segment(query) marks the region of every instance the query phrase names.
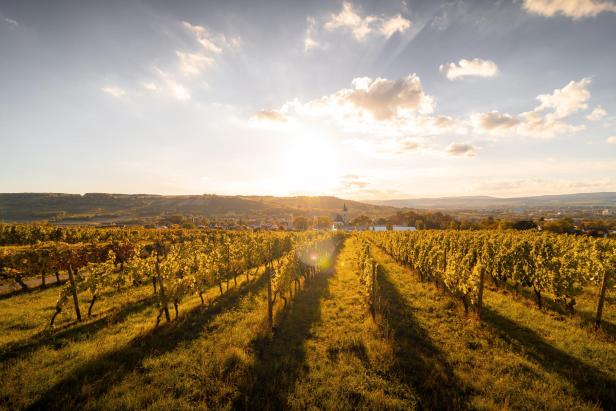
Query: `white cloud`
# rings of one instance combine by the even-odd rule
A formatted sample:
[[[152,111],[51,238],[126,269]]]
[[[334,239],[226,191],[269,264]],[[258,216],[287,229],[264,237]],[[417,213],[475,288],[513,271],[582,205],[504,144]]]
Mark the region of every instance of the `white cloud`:
[[[543,115],[536,110],[519,114],[520,124],[516,130],[518,134],[531,137],[542,138],[550,138],[560,134],[567,134],[577,132],[586,129],[584,125],[575,126],[564,122],[560,119],[551,114]]]
[[[19,23],[15,20],[7,17],[3,17],[3,21],[8,24],[14,28],[19,26]]]
[[[591,81],[589,78],[584,78],[578,81],[572,81],[562,88],[554,90],[552,94],[539,95],[537,98],[541,103],[534,111],[542,111],[548,109],[554,109],[553,114],[557,119],[561,119],[567,117],[580,110],[584,110],[588,108],[587,102],[591,95],[587,88]]]
[[[329,31],[332,31],[338,28],[345,28],[350,29],[357,40],[361,40],[372,31],[370,26],[375,19],[372,15],[365,18],[360,17],[355,11],[352,4],[349,2],[343,2],[341,12],[338,14],[332,14],[329,20],[325,23],[324,28]]]
[[[102,91],[116,98],[120,98],[125,96],[126,95],[126,91],[118,87],[110,86],[105,87],[101,88]]]
[[[191,99],[191,95],[184,85],[178,82],[173,75],[157,68],[156,67],[156,71],[162,83],[162,87],[167,94],[171,97],[180,101],[186,101]],[[152,90],[157,90],[161,88],[157,85],[153,85],[156,87],[154,89],[150,88]]]
[[[356,11],[351,2],[345,1],[342,5],[342,10],[337,14],[332,14],[329,19],[325,22],[324,27],[326,30],[331,31],[338,29],[346,29],[351,31],[356,39],[360,41],[370,34],[377,33],[387,38],[398,32],[402,33],[411,27],[411,22],[399,14],[390,18],[386,18],[370,15],[362,18]]]
[[[616,144],[616,134],[615,136],[611,136],[606,139],[606,142],[610,144]]]
[[[575,19],[579,19],[585,17],[593,17],[604,12],[616,12],[616,4],[610,1],[602,0],[524,0],[523,7],[529,12],[547,17],[552,17],[559,14]]]
[[[595,107],[595,108],[590,114],[586,116],[587,119],[591,121],[597,121],[606,116],[607,114],[606,110],[601,106],[599,105]]]
[[[446,147],[445,152],[452,156],[465,156],[470,157],[475,155],[475,148],[471,145],[467,143],[451,143]]]
[[[304,103],[297,100],[289,101],[282,106],[281,111],[288,115],[319,117],[331,120],[349,130],[356,130],[361,129],[365,132],[371,132],[382,131],[386,134],[397,134],[400,128],[406,123],[420,115],[430,114],[434,108],[434,99],[423,91],[420,78],[415,74],[411,74],[404,78],[396,80],[381,78],[372,79],[367,77],[355,78],[352,82],[352,88],[341,89],[329,95]]]
[[[218,54],[222,52],[222,48],[215,44],[213,37],[203,26],[195,25],[185,21],[182,21],[182,25],[188,30],[195,36],[196,40],[206,51]]]
[[[363,189],[370,184],[366,179],[358,175],[354,174],[347,174],[340,177],[340,183],[345,190],[354,190]]]
[[[184,75],[195,75],[199,74],[206,68],[213,64],[214,60],[207,56],[201,54],[176,51],[176,55],[179,57],[180,61],[181,70]]]
[[[260,110],[251,118],[255,121],[261,122],[278,123],[286,123],[288,120],[280,111],[276,110]]]
[[[424,93],[420,78],[415,74],[411,74],[404,78],[397,80],[390,80],[382,78],[372,79],[364,77],[353,80],[354,89],[344,89],[335,94],[335,100],[343,104],[350,104],[358,110],[368,113],[376,120],[389,120],[402,112],[417,111],[423,113],[429,113],[433,111],[434,99]]]
[[[469,126],[464,121],[444,115],[436,115],[434,116],[426,115],[418,116],[414,119],[414,125],[417,132],[433,134],[451,133],[462,134],[467,134]]]
[[[498,130],[500,131],[513,128],[520,123],[519,119],[508,114],[499,112],[495,110],[494,111],[483,113],[476,113],[471,115],[471,121],[476,128],[487,131]]]
[[[407,30],[411,27],[411,22],[399,14],[391,18],[382,22],[380,30],[383,35],[388,38],[398,32],[402,33]]]
[[[488,133],[499,133],[507,131],[514,132],[519,135],[543,138],[548,138],[560,134],[577,132],[584,129],[585,125],[573,125],[563,121],[574,114],[588,108],[588,101],[591,96],[588,87],[591,81],[588,77],[577,81],[572,81],[560,89],[556,89],[550,94],[543,94],[536,97],[540,104],[531,111],[521,113],[515,116],[494,111],[483,113],[475,113],[470,116],[472,124],[476,131]],[[601,115],[600,110],[597,115],[594,111],[588,117]]]
[[[304,50],[307,52],[320,46],[319,42],[315,39],[316,29],[316,22],[315,18],[311,17],[307,17],[306,22],[307,20],[307,26],[304,39]]]
[[[198,43],[202,46],[204,50],[215,54],[219,54],[223,52],[223,49],[230,49],[228,48],[236,49],[240,47],[242,42],[239,36],[228,37],[223,34],[214,34],[204,27],[199,25],[194,25],[186,21],[181,21],[183,27],[192,33]]]
[[[398,146],[399,146],[398,152],[399,154],[403,154],[409,152],[418,150],[420,147],[420,143],[414,139],[410,139],[406,138],[408,139],[403,139],[398,142]]]
[[[146,82],[141,85],[148,91],[154,92],[158,90],[158,86],[156,83],[152,82]]]
[[[440,72],[446,76],[450,80],[455,80],[462,77],[473,76],[488,77],[492,77],[496,75],[498,71],[496,63],[492,61],[476,58],[472,60],[461,59],[458,64],[453,62],[440,65],[439,68]]]

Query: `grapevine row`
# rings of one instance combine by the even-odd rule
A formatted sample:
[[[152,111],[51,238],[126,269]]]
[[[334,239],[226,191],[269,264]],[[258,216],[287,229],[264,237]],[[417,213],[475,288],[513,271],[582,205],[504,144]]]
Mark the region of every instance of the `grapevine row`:
[[[598,286],[600,290],[597,305],[596,324],[600,325],[606,292],[613,287],[616,268],[616,241],[609,239],[582,237],[544,233],[534,233],[483,231],[467,232],[451,230],[439,231],[424,230],[415,232],[395,233],[390,232],[361,234],[368,240],[380,247],[398,262],[409,266],[418,273],[422,281],[434,281],[437,285],[461,300],[466,310],[474,306],[479,314],[481,310],[484,277],[489,276],[497,287],[505,283],[511,283],[516,287],[527,287],[533,290],[538,306],[542,307],[542,296],[550,292],[573,315],[576,299],[585,287],[592,285]]]

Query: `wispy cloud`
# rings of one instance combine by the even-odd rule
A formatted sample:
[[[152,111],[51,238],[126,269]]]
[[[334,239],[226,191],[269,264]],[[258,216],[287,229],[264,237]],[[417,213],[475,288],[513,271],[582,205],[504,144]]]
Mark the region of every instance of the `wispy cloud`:
[[[237,36],[238,35],[229,37],[221,33],[213,33],[203,26],[192,24],[186,21],[182,21],[182,26],[191,33],[192,33],[195,39],[202,47],[205,51],[216,54],[222,53],[224,49],[236,49],[241,47],[242,42],[241,37]]]
[[[166,72],[158,68],[154,68],[160,80],[161,84],[149,83],[147,88],[151,91],[156,91],[161,90],[165,91],[167,95],[179,101],[183,102],[187,101],[191,99],[191,94],[184,85],[177,81],[175,77],[172,73]]]
[[[602,0],[524,0],[523,6],[528,12],[548,17],[552,17],[559,14],[574,19],[578,19],[586,17],[593,17],[604,12],[616,12],[616,4],[610,1]]]
[[[610,144],[616,144],[616,134],[615,136],[611,136],[606,139],[606,142]]]
[[[118,87],[112,86],[107,86],[100,89],[107,94],[112,96],[116,98],[120,98],[126,96],[126,91]]]
[[[487,131],[500,130],[506,130],[516,126],[520,123],[520,119],[505,113],[501,113],[495,110],[489,112],[471,114],[471,121],[476,128]]]
[[[2,20],[10,26],[14,28],[19,26],[19,23],[15,20],[11,18],[7,17],[3,17]]]
[[[324,23],[324,28],[329,31],[333,31],[337,29],[342,29],[349,30],[358,41],[365,39],[369,34],[378,34],[387,38],[398,32],[402,33],[411,27],[411,21],[407,19],[400,14],[389,18],[378,16],[370,15],[363,17],[358,13],[351,2],[345,1],[342,5],[342,10],[336,14],[332,14],[328,20]]]
[[[453,62],[440,65],[439,68],[440,72],[446,76],[450,80],[455,80],[460,78],[473,76],[482,77],[492,77],[496,75],[498,71],[496,63],[490,60],[485,60],[476,58],[471,60],[461,59],[457,64]]]
[[[471,157],[475,155],[476,151],[475,147],[470,144],[466,143],[450,143],[445,149],[446,153],[452,156],[462,156]]]
[[[256,112],[252,118],[255,121],[259,122],[282,123],[286,123],[288,120],[280,111],[276,110],[261,110]]]
[[[194,25],[186,21],[182,21],[182,25],[189,31],[193,34],[197,42],[207,51],[213,53],[218,54],[222,52],[222,48],[216,44],[214,40],[212,35],[202,26],[198,25]]]
[[[184,75],[194,75],[201,74],[205,69],[213,64],[214,60],[211,58],[202,54],[194,53],[189,53],[178,51],[175,54],[179,57],[180,61],[181,70]]]
[[[586,116],[587,119],[591,121],[597,121],[601,119],[607,115],[606,111],[602,106],[598,105],[590,114]]]
[[[304,50],[307,52],[314,49],[318,48],[321,44],[315,39],[316,33],[316,19],[313,17],[307,17],[306,22],[307,22],[307,26],[304,39]]]

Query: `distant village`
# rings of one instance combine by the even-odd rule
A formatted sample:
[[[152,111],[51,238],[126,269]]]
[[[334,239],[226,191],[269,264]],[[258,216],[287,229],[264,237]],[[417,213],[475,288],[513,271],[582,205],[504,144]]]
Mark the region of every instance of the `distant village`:
[[[214,229],[232,229],[274,230],[301,231],[310,229],[315,230],[350,231],[362,231],[366,230],[375,231],[385,231],[389,230],[398,231],[413,231],[417,228],[413,226],[390,225],[384,223],[379,225],[374,222],[369,217],[362,215],[351,221],[349,214],[349,210],[345,203],[340,211],[333,219],[328,216],[318,216],[310,217],[289,215],[286,219],[272,218],[263,220],[257,219],[249,219],[233,218],[221,219],[203,224],[198,223],[204,223],[203,219],[189,217],[187,221],[170,221],[170,224],[157,224],[155,228],[164,229],[169,228],[172,226],[183,225],[187,228]],[[115,224],[104,224],[110,226]]]
[[[342,208],[334,215],[298,215],[290,214],[286,217],[275,216],[246,218],[236,217],[208,218],[200,216],[188,216],[180,214],[170,214],[130,221],[102,222],[93,224],[100,227],[115,227],[131,225],[140,225],[147,228],[166,229],[172,228],[238,230],[273,230],[296,231],[314,230],[329,231],[412,231],[426,229],[460,229],[464,230],[485,229],[497,229],[532,230],[603,237],[616,237],[616,209],[550,209],[528,209],[523,212],[516,210],[467,210],[447,212],[424,210],[401,210],[386,218],[371,218],[362,214],[350,217],[351,212],[345,202]],[[64,225],[81,224],[77,221],[62,221],[55,224]]]

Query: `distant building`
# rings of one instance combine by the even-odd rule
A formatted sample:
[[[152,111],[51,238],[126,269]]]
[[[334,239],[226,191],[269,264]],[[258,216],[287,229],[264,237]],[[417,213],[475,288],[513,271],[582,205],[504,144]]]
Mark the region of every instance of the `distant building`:
[[[348,222],[349,222],[348,215],[348,209],[346,205],[346,203],[344,203],[341,213],[337,214],[334,220],[333,224],[332,229],[337,230],[341,229],[345,230],[349,230],[353,227],[349,227]]]
[[[392,226],[392,231],[416,231],[416,227],[412,226],[408,227],[409,226],[398,226],[394,225],[396,226]],[[370,231],[387,231],[387,227],[385,226],[371,226],[367,228]]]
[[[377,231],[375,232],[383,231],[387,231],[387,227],[385,226],[369,226],[368,229],[370,231]]]

